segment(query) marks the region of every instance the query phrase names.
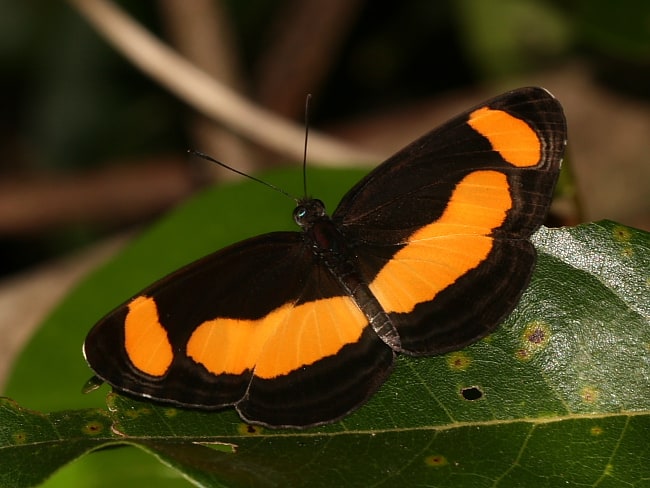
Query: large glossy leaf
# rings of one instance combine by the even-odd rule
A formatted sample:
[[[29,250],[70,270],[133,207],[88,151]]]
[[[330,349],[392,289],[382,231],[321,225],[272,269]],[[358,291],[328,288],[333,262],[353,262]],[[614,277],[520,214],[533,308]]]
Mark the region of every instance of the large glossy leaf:
[[[608,221],[569,229],[541,229],[535,237],[539,258],[533,281],[516,309],[495,334],[463,350],[435,358],[399,358],[395,373],[367,405],[335,425],[301,431],[275,431],[245,426],[231,409],[218,413],[191,412],[108,395],[109,412],[91,409],[44,414],[24,410],[9,400],[0,405],[0,482],[5,486],[29,486],[89,450],[127,443],[141,449],[196,483],[206,486],[434,486],[446,487],[518,486],[642,486],[650,480],[650,451],[645,437],[650,425],[650,243],[649,235]],[[19,362],[8,392],[25,406],[42,409],[78,408],[85,402],[103,403],[100,393],[81,398],[77,391],[89,374],[78,351],[85,332],[102,313],[150,281],[188,260],[248,235],[281,227],[272,218],[289,214],[291,205],[246,183],[204,194],[156,227],[72,294],[50,319]],[[331,194],[324,193],[330,208],[358,174],[326,172],[312,179],[335,187]],[[114,470],[102,462],[83,480],[100,479]],[[274,199],[287,208],[283,213],[268,203]],[[134,470],[135,486],[142,486],[142,473]],[[274,175],[278,182],[298,176]],[[57,369],[65,361],[75,364]]]

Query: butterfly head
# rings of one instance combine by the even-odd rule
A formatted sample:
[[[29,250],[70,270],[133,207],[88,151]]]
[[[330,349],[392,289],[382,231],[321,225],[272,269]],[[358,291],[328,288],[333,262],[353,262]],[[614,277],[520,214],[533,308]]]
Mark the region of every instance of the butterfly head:
[[[303,229],[309,229],[316,221],[320,220],[324,217],[326,217],[325,207],[322,201],[317,199],[308,198],[299,201],[297,206],[294,210],[293,217],[296,223]]]

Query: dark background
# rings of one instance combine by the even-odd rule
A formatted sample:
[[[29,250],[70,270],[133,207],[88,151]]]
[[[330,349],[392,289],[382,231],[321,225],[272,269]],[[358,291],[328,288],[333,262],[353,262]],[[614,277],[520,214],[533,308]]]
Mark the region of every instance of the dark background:
[[[132,17],[167,43],[185,53],[254,102],[302,123],[306,92],[313,93],[311,125],[385,156],[437,123],[487,97],[521,85],[533,84],[548,87],[565,106],[569,123],[570,204],[559,208],[559,224],[608,218],[646,229],[650,229],[650,4],[645,0],[601,1],[576,0],[464,1],[308,1],[232,0],[227,2],[165,0],[146,2],[118,2]],[[207,163],[190,160],[186,148],[200,148],[237,168],[249,171],[292,162],[243,139],[222,141],[218,124],[208,123],[183,102],[140,71],[108,44],[76,10],[73,2],[0,0],[0,275],[11,275],[60,255],[70,253],[115,232],[146,222],[220,175]]]

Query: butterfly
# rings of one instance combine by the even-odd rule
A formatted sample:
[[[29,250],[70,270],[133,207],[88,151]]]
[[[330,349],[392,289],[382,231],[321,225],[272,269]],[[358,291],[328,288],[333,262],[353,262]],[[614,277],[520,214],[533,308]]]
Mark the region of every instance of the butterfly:
[[[273,232],[248,239],[206,256],[158,281],[109,313],[91,329],[83,346],[84,356],[97,377],[122,392],[188,408],[216,410],[232,405],[244,421],[271,427],[309,427],[339,420],[365,403],[391,375],[397,354],[417,356],[436,355],[462,348],[493,332],[517,304],[533,273],[537,253],[528,239],[542,223],[548,211],[566,143],[566,124],[561,104],[543,88],[529,87],[508,92],[481,104],[419,138],[375,168],[347,192],[330,218],[320,200],[304,197],[292,212],[300,232]]]

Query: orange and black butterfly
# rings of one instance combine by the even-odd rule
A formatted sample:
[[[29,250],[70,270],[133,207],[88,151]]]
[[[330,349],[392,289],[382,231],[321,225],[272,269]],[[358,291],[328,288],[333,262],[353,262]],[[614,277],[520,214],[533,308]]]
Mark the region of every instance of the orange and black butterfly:
[[[455,118],[410,144],[362,178],[344,197],[330,218],[319,200],[304,197],[292,214],[301,231],[267,233],[230,246],[183,268],[157,282],[106,316],[90,332],[84,344],[84,356],[97,376],[120,391],[189,408],[214,409],[233,405],[245,421],[276,427],[306,427],[335,421],[361,406],[388,378],[398,353],[417,356],[439,354],[462,348],[491,333],[516,305],[530,279],[537,257],[529,238],[545,219],[560,168],[566,140],[565,118],[560,103],[542,88],[522,88],[496,97]]]

